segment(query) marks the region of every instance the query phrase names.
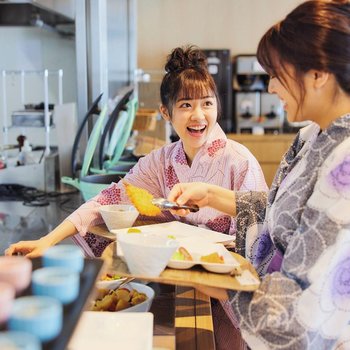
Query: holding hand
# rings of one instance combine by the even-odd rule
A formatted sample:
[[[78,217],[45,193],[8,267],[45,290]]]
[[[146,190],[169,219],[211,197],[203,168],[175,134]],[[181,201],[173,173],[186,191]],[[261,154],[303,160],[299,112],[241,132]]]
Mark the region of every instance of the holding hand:
[[[209,206],[232,216],[236,216],[235,192],[218,186],[200,182],[195,182],[191,183],[180,183],[175,185],[170,192],[167,199],[181,205],[192,205],[194,204],[201,208],[202,207]],[[177,215],[184,216],[189,214],[189,210],[180,209],[182,210],[173,210],[172,212]]]
[[[196,205],[201,208],[201,207],[208,206],[209,201],[208,197],[209,189],[209,185],[204,183],[195,182],[193,183],[180,183],[175,185],[172,189],[168,196],[168,200],[175,202],[180,205]],[[190,213],[190,210],[181,209],[179,210],[172,210],[173,213],[177,215],[184,216]]]

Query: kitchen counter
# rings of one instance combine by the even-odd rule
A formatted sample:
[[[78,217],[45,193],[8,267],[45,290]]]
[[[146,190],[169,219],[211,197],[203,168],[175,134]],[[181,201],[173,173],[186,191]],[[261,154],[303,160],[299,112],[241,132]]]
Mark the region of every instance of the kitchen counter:
[[[2,197],[0,203],[0,255],[3,255],[5,250],[11,244],[21,240],[31,240],[38,239],[45,235],[63,221],[66,217],[83,203],[82,199],[79,192],[74,192],[64,193],[55,195],[51,195],[28,204],[24,206],[23,201],[17,201],[3,200],[7,197]],[[65,242],[70,243],[72,242],[69,238]],[[49,205],[43,205],[47,203]]]

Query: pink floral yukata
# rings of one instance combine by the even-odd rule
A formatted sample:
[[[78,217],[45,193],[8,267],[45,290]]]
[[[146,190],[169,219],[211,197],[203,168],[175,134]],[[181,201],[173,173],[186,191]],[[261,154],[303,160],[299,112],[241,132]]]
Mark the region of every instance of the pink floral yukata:
[[[207,141],[198,152],[190,167],[188,164],[181,140],[163,147],[154,151],[142,158],[138,162],[124,178],[129,183],[147,190],[155,197],[167,197],[174,184],[181,182],[207,182],[237,191],[266,191],[267,187],[260,166],[257,161],[247,148],[237,142],[228,139],[217,123]],[[102,224],[103,220],[97,209],[102,205],[124,203],[129,203],[122,181],[112,184],[92,199],[82,205],[66,219],[74,224],[80,234],[74,236],[74,241],[83,248],[86,255],[90,257],[100,256],[105,248],[111,242],[88,232],[88,227]],[[235,219],[211,208],[202,208],[199,212],[190,214],[184,218],[174,216],[168,212],[163,212],[161,216],[149,219],[161,222],[179,220],[191,224],[209,228],[216,231],[235,235]],[[147,217],[141,218],[147,220]]]

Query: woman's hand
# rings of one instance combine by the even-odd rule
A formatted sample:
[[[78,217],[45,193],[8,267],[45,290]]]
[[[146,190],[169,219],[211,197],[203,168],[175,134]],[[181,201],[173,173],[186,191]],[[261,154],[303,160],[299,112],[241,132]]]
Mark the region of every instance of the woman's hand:
[[[10,245],[8,249],[5,250],[5,255],[23,255],[27,257],[32,258],[38,257],[43,255],[44,251],[50,247],[51,246],[48,242],[43,239],[38,239],[40,240],[24,241],[20,241],[14,244]]]
[[[196,204],[199,208],[209,206],[217,210],[225,213],[231,216],[236,216],[236,202],[235,192],[222,187],[210,184],[198,182],[194,182],[192,183],[180,183],[175,185],[170,192],[168,196],[168,200],[175,202],[180,205],[191,205]],[[177,215],[184,216],[190,213],[189,210],[180,209],[182,210],[172,210],[172,213]]]
[[[27,241],[20,241],[11,245],[5,252],[5,255],[17,255],[15,254],[24,255],[27,257],[32,258],[38,257],[43,255],[44,251],[53,246],[64,239],[69,237],[77,233],[75,226],[69,220],[65,220],[52,231],[45,236],[37,240]]]
[[[180,183],[175,185],[170,192],[167,199],[180,205],[191,205],[195,204],[199,207],[203,207],[209,205],[209,185],[204,183],[195,182],[193,183]],[[179,210],[171,210],[172,213],[180,216],[184,216],[190,213],[190,210],[181,209]]]

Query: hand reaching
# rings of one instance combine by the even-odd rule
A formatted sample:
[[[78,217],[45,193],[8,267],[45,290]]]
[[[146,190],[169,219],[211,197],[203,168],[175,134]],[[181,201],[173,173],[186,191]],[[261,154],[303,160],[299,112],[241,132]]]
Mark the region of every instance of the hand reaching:
[[[50,247],[50,245],[40,238],[39,240],[25,241],[20,241],[14,244],[10,245],[10,247],[5,251],[5,255],[23,255],[29,258],[33,258],[38,257],[43,255],[44,251]]]

